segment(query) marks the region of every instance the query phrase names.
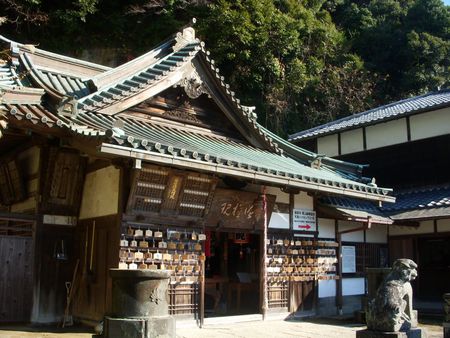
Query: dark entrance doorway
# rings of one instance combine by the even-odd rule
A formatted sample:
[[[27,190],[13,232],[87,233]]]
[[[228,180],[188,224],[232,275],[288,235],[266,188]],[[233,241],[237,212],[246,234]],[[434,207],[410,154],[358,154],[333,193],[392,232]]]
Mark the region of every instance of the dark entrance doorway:
[[[444,293],[450,292],[450,236],[444,237],[422,238],[417,239],[419,257],[418,261],[419,269],[418,273],[419,275],[417,283],[418,291],[418,298],[427,301],[441,301]]]
[[[28,322],[30,319],[33,297],[33,229],[34,221],[21,221],[11,217],[0,217],[0,319],[0,323],[17,322]]]
[[[255,234],[232,232],[210,232],[210,245],[205,264],[205,316],[223,316],[261,313],[260,312],[260,235]]]

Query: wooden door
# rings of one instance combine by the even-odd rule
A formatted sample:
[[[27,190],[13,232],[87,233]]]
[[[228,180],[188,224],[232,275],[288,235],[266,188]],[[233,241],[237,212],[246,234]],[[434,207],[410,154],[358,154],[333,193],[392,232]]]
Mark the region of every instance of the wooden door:
[[[0,322],[28,322],[30,319],[33,295],[32,288],[32,272],[33,268],[32,261],[32,237],[6,236],[0,235]]]

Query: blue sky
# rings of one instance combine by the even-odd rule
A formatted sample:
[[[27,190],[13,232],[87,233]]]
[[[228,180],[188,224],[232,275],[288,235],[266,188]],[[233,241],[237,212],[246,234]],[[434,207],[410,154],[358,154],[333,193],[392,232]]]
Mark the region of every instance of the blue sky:
[[[450,5],[450,0],[443,0],[446,5]]]

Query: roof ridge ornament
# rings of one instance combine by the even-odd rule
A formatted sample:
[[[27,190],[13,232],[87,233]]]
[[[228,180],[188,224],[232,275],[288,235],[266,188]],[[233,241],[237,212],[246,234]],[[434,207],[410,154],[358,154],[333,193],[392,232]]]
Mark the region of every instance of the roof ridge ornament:
[[[210,95],[200,76],[196,71],[193,70],[181,80],[178,85],[184,88],[185,92],[189,98],[193,99],[197,99],[201,94],[207,94],[209,97]]]
[[[64,96],[59,105],[57,108],[57,111],[59,115],[73,119],[77,117],[78,113],[78,102],[75,97],[69,96]]]
[[[185,46],[190,43],[197,42],[196,38],[195,37],[195,30],[193,27],[189,26],[184,28],[183,28],[182,32],[178,32],[176,35],[175,39],[175,43],[173,47],[172,48],[174,52],[175,52],[181,49]],[[193,24],[197,21],[194,17],[192,20],[192,24]]]

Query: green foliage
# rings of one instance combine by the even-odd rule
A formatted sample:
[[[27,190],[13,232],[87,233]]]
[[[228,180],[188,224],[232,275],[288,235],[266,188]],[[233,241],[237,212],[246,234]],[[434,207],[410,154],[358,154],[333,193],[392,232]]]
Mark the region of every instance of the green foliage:
[[[244,104],[257,106],[260,122],[283,136],[290,133],[370,108],[376,105],[450,85],[450,10],[439,0],[170,0],[60,0],[56,2],[37,0],[0,0],[3,6],[0,17],[8,20],[2,24],[3,35],[25,42],[40,42],[41,48],[79,57],[88,54],[92,61],[103,62],[107,53],[111,63],[124,62],[143,53],[182,27],[193,17],[198,18],[197,33],[206,44],[220,70]],[[91,59],[99,53],[99,59]]]
[[[367,69],[382,75],[385,81],[379,84],[381,88],[377,96],[377,100],[397,99],[430,91],[442,86],[448,85],[450,60],[449,46],[450,40],[450,14],[449,7],[445,6],[441,0],[374,0],[358,2],[347,0],[333,14],[336,22],[346,34],[354,53],[360,55],[366,64]]]

